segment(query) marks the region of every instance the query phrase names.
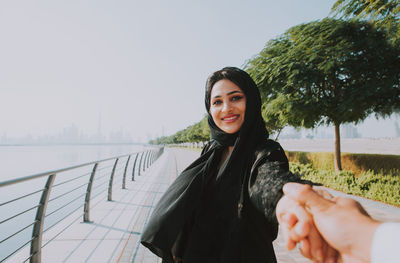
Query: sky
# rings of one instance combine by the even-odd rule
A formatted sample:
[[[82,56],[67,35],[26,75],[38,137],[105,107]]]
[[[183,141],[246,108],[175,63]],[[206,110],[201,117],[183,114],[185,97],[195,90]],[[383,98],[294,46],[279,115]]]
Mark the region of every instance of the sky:
[[[0,7],[0,136],[17,137],[28,135],[39,136],[57,134],[65,127],[75,125],[85,134],[97,134],[100,124],[102,133],[107,134],[114,131],[129,133],[135,140],[143,140],[173,133],[197,122],[205,115],[204,102],[204,84],[209,74],[225,66],[242,67],[248,59],[260,52],[268,40],[277,37],[293,26],[323,18],[329,15],[334,0],[277,0],[172,0],[166,1],[138,0],[72,0],[68,1],[40,0],[2,0]]]

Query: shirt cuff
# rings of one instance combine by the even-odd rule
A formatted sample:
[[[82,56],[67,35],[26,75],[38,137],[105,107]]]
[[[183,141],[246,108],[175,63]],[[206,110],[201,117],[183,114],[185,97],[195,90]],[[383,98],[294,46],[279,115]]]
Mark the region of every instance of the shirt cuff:
[[[399,244],[400,240],[400,223],[389,222],[383,223],[379,225],[375,232],[372,243],[371,252],[371,263],[392,263],[399,262],[400,252],[400,248]]]

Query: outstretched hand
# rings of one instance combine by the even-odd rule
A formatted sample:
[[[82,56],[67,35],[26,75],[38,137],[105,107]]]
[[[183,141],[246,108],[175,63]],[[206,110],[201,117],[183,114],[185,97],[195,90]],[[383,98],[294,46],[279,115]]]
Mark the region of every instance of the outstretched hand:
[[[284,196],[277,205],[277,218],[285,230],[285,239],[289,248],[292,248],[298,242],[302,242],[303,239],[311,240],[316,238],[312,233],[313,229],[318,231],[324,241],[331,247],[335,249],[339,252],[338,262],[369,262],[372,239],[379,222],[372,220],[359,203],[351,199],[338,197],[329,200],[320,195],[308,185],[304,185],[295,183],[288,183],[283,187]],[[292,210],[288,210],[288,206],[284,203],[289,203],[288,198],[299,206]],[[311,220],[303,215],[305,210],[312,219]],[[281,200],[285,206],[280,206]],[[302,207],[303,211],[299,212]]]

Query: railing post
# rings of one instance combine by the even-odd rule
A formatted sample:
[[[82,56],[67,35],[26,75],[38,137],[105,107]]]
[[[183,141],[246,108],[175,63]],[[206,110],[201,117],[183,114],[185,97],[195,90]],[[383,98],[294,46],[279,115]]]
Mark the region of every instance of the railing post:
[[[140,158],[139,167],[138,172],[138,176],[140,176],[142,161],[144,153],[144,151],[143,151]]]
[[[152,160],[153,150],[151,150],[149,155],[148,162],[148,167],[150,167],[152,163],[151,160]]]
[[[114,176],[117,164],[119,159],[117,158],[114,164],[110,178],[109,182],[108,195],[108,201],[112,201],[112,188]]]
[[[150,154],[149,165],[150,167],[152,164],[152,160],[154,152],[154,150],[152,150]]]
[[[48,178],[40,200],[36,215],[35,222],[32,233],[32,238],[30,252],[31,255],[30,260],[31,263],[41,263],[41,257],[42,239],[44,222],[46,211],[51,190],[56,174],[51,174]]]
[[[137,161],[139,154],[140,153],[137,153],[135,159],[132,171],[132,181],[134,181],[135,171],[135,169]]]
[[[143,170],[144,172],[147,168],[147,164],[150,151],[146,151],[145,159],[144,160]]]
[[[126,174],[128,166],[131,156],[130,154],[129,156],[126,163],[123,176],[122,183],[122,189],[126,189]]]
[[[147,168],[147,162],[148,156],[150,151],[146,151],[146,158],[143,166],[143,170],[144,172]]]
[[[92,186],[94,179],[95,174],[97,169],[98,163],[95,163],[94,167],[93,167],[91,175],[88,182],[86,194],[85,198],[84,209],[83,221],[86,222],[90,222],[90,208],[91,192]]]

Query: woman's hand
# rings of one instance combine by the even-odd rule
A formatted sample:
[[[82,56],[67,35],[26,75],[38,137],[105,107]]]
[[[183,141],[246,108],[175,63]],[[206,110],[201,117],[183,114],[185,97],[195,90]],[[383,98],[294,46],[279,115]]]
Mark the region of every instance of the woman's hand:
[[[300,243],[300,251],[302,255],[316,262],[336,262],[337,260],[338,254],[335,249],[330,246],[322,237],[315,226],[312,216],[304,209],[306,208],[284,195],[278,203],[276,210],[276,215],[281,228],[284,239],[286,242],[286,247],[289,251],[295,248],[297,243]]]

